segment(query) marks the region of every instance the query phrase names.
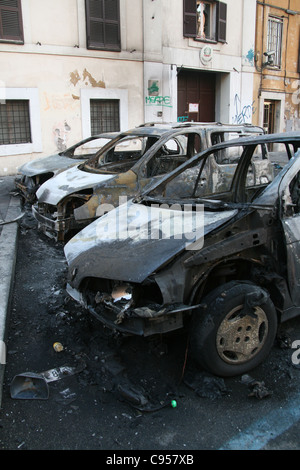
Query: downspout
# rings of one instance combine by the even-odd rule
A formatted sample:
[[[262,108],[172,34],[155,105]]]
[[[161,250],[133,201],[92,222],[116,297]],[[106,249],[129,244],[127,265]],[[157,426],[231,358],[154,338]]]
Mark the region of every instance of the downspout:
[[[264,48],[264,44],[265,28],[265,0],[263,0],[263,20],[262,37],[262,42],[261,40],[262,49],[261,56],[262,56]],[[258,98],[260,98],[261,97],[262,89],[263,71],[262,64],[261,62],[260,79],[260,85],[259,89]]]
[[[145,105],[146,101],[145,88],[145,1],[147,0],[143,0],[142,13],[142,25],[143,23],[142,30],[142,36],[143,34],[142,43],[142,54],[143,72],[143,112],[144,122],[146,121],[145,116]]]

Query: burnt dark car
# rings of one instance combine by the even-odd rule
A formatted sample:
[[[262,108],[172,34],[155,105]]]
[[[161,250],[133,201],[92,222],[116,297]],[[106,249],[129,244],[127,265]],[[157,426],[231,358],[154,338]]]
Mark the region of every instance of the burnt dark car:
[[[146,336],[170,332],[185,327],[190,329],[190,351],[202,368],[220,376],[232,376],[244,373],[260,364],[271,350],[279,323],[300,314],[300,174],[300,133],[285,133],[246,138],[219,144],[195,156],[135,198],[110,211],[81,231],[65,245],[65,253],[69,268],[67,292],[107,326],[121,333]],[[257,176],[255,162],[264,161],[265,147],[276,145],[288,162],[280,172],[271,177]],[[239,157],[229,176],[226,165],[223,173],[215,175],[206,169],[211,156],[217,159],[219,155],[229,158],[238,153]]]
[[[15,180],[15,185],[25,202],[32,204],[36,199],[36,192],[41,185],[61,171],[65,170],[75,165],[82,163],[93,155],[109,141],[116,137],[117,133],[105,133],[89,137],[80,141],[63,151],[46,157],[33,160],[24,164],[18,168],[18,174]]]
[[[37,201],[33,208],[33,214],[38,222],[38,228],[48,236],[57,240],[65,241],[75,232],[80,230],[102,214],[102,204],[109,204],[117,207],[120,197],[134,197],[147,185],[163,177],[200,151],[205,149],[216,143],[245,135],[255,135],[263,133],[263,129],[249,124],[231,125],[216,123],[153,123],[149,123],[119,134],[116,138],[83,164],[79,164],[62,172],[42,185],[37,192]],[[216,173],[220,165],[229,164],[229,170],[234,161],[223,161],[220,153],[218,161],[211,161],[211,171]]]

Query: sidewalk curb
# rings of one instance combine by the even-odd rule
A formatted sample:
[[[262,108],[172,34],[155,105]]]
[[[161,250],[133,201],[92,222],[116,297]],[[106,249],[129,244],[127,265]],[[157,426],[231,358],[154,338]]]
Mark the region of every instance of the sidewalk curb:
[[[5,343],[7,322],[10,311],[11,301],[11,296],[14,283],[15,268],[17,253],[17,246],[19,226],[17,222],[13,222],[3,226],[0,237],[0,278],[1,282],[0,289],[0,345],[4,346],[5,350]],[[20,199],[12,196],[9,205],[6,217],[6,221],[13,220],[20,214]],[[5,364],[0,363],[0,409],[2,402],[2,394]],[[5,355],[5,351],[2,355],[2,360]]]

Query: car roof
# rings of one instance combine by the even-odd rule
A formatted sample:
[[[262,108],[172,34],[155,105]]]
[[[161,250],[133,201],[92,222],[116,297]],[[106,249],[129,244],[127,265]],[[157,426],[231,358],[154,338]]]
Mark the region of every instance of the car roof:
[[[296,142],[300,142],[300,133],[296,131],[292,131],[290,132],[279,133],[271,134],[266,134],[254,136],[248,136],[223,142],[215,145],[210,148],[217,150],[226,147],[240,145],[251,145],[251,144],[255,145],[261,143],[281,143]]]
[[[193,129],[197,130],[204,129],[208,131],[224,131],[228,132],[233,131],[238,131],[246,133],[248,132],[263,133],[263,128],[249,124],[225,124],[218,122],[189,122],[183,123],[177,122],[169,123],[161,122],[163,123],[153,122],[151,123],[146,123],[132,129],[120,133],[119,135],[126,136],[134,135],[137,136],[145,136],[150,135],[159,137],[168,132],[171,134],[176,133],[183,129]]]

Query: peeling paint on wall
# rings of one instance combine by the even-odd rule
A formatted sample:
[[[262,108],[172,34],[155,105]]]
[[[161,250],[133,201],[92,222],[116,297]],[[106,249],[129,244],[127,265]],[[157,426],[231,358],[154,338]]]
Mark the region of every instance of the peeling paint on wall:
[[[94,87],[96,87],[105,88],[105,84],[102,80],[96,81],[94,78],[87,70],[88,69],[84,69],[83,74],[83,80],[88,80],[90,84]]]
[[[79,73],[78,70],[74,70],[74,71],[70,73],[70,81],[73,86],[75,86],[81,81],[86,85],[90,85],[93,87],[106,88],[104,81],[100,80],[97,81],[87,69],[86,68],[83,70],[82,77]]]
[[[74,70],[76,71],[70,73],[70,81],[75,87],[77,84],[80,80],[80,76],[77,70]]]
[[[53,127],[53,131],[54,141],[58,151],[63,151],[67,149],[67,147],[68,135],[71,130],[71,128],[65,120],[63,123],[59,123],[54,125]]]

